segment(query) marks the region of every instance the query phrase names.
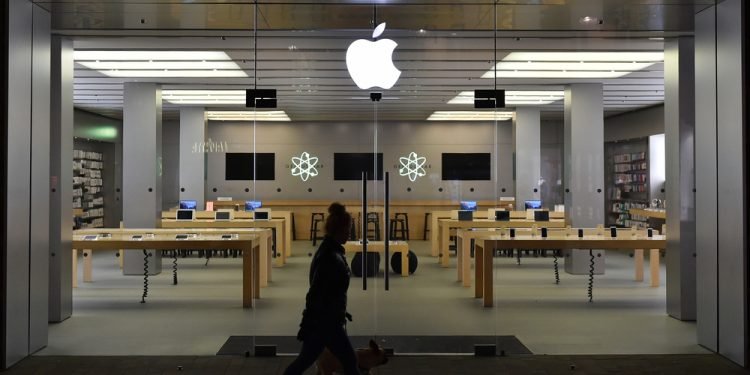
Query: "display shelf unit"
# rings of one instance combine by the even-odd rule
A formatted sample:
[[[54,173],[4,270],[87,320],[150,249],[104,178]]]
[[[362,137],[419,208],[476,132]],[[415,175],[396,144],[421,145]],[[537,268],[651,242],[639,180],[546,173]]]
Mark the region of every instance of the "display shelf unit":
[[[644,228],[648,226],[648,218],[630,214],[629,209],[634,208],[649,208],[650,181],[649,160],[649,138],[641,138],[625,141],[605,143],[605,151],[607,155],[607,163],[605,170],[607,192],[605,205],[607,226],[629,227]]]
[[[80,217],[83,222],[82,228],[91,228],[104,227],[104,204],[102,171],[104,167],[103,157],[102,153],[90,151],[74,150],[73,165],[73,208],[82,210]]]

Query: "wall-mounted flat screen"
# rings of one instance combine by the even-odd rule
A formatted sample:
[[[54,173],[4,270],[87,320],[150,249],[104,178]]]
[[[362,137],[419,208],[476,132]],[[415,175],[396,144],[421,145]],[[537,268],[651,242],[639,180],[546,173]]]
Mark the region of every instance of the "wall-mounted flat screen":
[[[179,209],[190,209],[194,210],[197,209],[197,201],[195,200],[180,200],[179,205]]]
[[[269,220],[270,218],[269,214],[271,214],[267,211],[255,211],[254,214],[254,220]]]
[[[525,199],[524,204],[526,210],[533,209],[541,209],[542,207],[542,201],[540,200],[526,200]]]
[[[368,173],[368,180],[373,180],[375,176],[374,170],[375,164],[375,154],[371,153],[334,153],[334,180],[361,180],[363,171]],[[383,180],[383,153],[377,153],[377,180]]]
[[[275,180],[275,153],[226,153],[225,178],[227,181],[238,180],[248,181],[253,180]]]
[[[442,180],[491,180],[491,153],[442,153]]]
[[[253,211],[257,209],[262,207],[262,202],[260,201],[245,201],[245,211]]]
[[[460,201],[460,210],[465,210],[476,211],[477,209],[477,202],[475,201]]]

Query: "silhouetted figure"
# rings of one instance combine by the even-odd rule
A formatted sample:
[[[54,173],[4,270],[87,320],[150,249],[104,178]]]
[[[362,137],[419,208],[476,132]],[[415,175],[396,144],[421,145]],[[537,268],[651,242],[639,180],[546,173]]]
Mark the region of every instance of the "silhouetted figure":
[[[310,286],[306,298],[306,303],[297,339],[303,342],[299,355],[289,366],[283,374],[288,375],[300,375],[315,362],[326,347],[341,362],[345,374],[359,374],[355,352],[345,330],[346,319],[352,320],[347,311],[347,295],[351,274],[345,255],[345,250],[343,246],[349,238],[352,218],[343,205],[333,202],[328,209],[328,216],[325,223],[325,236],[312,260],[309,277]]]

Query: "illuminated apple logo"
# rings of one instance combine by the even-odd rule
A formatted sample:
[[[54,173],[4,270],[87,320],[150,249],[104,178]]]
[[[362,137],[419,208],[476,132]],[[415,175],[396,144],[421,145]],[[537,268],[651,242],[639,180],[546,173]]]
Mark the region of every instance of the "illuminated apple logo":
[[[392,54],[397,45],[397,43],[389,39],[383,39],[372,42],[364,39],[360,39],[355,41],[348,47],[346,57],[347,68],[351,77],[357,86],[361,89],[368,89],[376,86],[385,89],[390,89],[396,82],[400,76],[401,72],[394,65],[392,59]],[[384,32],[386,23],[382,23],[374,29],[372,36],[374,40]]]

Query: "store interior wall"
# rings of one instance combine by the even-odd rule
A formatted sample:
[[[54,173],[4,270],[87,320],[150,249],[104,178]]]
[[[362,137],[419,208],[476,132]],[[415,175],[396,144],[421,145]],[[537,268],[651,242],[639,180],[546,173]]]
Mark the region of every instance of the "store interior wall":
[[[103,154],[104,167],[102,171],[103,185],[103,193],[105,214],[104,223],[106,227],[119,227],[122,216],[122,202],[121,198],[122,184],[122,136],[123,128],[121,120],[106,117],[77,109],[74,112],[74,149],[79,150],[99,152]]]
[[[494,181],[442,181],[441,176],[441,152],[493,152],[494,125],[490,123],[456,123],[410,122],[381,124],[379,136],[380,149],[384,154],[384,171],[391,171],[391,192],[393,200],[426,200],[430,199],[451,200],[479,200],[492,199],[496,196],[514,196],[512,155],[511,122],[498,122],[499,175],[496,193]],[[361,127],[367,123],[348,122],[334,123],[290,123],[259,123],[257,127],[257,152],[274,152],[276,159],[276,181],[257,181],[255,198],[268,200],[281,199],[329,199],[341,196],[350,197],[357,185],[357,181],[333,181],[333,152],[371,152],[373,145],[370,132],[363,132]],[[225,153],[208,153],[207,199],[214,199],[219,196],[230,196],[236,199],[251,199],[254,192],[244,193],[246,187],[252,188],[252,182],[225,180]],[[252,127],[251,123],[209,121],[207,136],[212,142],[228,142],[230,152],[253,152]],[[549,157],[545,173],[551,176],[559,174],[561,154],[561,125],[542,122],[542,142]],[[304,151],[320,158],[319,176],[305,182],[291,175],[289,165],[292,156],[298,156]],[[408,155],[412,151],[427,158],[427,176],[412,182],[406,177],[398,176],[399,157]],[[166,170],[165,175],[171,176],[172,172]],[[174,153],[173,149],[164,148],[170,153]]]
[[[541,170],[540,197],[544,205],[552,210],[555,205],[564,204],[563,197],[564,189],[562,184],[563,176],[562,164],[563,156],[563,135],[564,125],[562,121],[542,121],[540,138],[541,146]]]
[[[664,133],[664,105],[662,104],[614,116],[606,117],[604,121],[604,142],[624,140],[646,137],[653,135]]]
[[[162,166],[163,170],[162,179],[162,207],[166,210],[177,205],[179,201],[179,166],[180,154],[179,149],[180,143],[180,132],[179,121],[170,121],[164,120],[162,123]]]

